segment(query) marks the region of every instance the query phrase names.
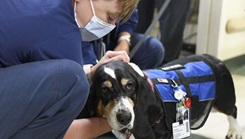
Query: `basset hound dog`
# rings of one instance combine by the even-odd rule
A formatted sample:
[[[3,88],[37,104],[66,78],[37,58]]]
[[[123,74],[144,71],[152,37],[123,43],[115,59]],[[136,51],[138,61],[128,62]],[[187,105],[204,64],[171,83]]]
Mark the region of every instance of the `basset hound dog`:
[[[113,61],[105,64],[99,67],[93,77],[93,82],[91,88],[91,92],[84,110],[78,117],[101,116],[107,118],[108,122],[113,129],[113,133],[119,138],[154,139],[181,138],[185,138],[191,135],[190,130],[198,129],[203,126],[210,112],[211,107],[227,115],[229,124],[229,130],[225,138],[228,139],[242,139],[242,133],[237,120],[237,108],[235,104],[236,99],[233,81],[230,72],[222,61],[213,56],[206,54],[195,55],[175,60],[156,69],[151,69],[143,71],[136,65],[132,63],[126,63],[119,61]]]

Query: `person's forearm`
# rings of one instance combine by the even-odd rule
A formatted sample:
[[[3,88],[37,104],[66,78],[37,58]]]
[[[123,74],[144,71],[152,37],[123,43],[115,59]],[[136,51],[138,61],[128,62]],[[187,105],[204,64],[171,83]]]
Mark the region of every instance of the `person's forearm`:
[[[99,136],[112,130],[108,123],[106,119],[102,118],[89,118],[85,119],[77,119],[73,121],[66,133],[64,137],[64,139],[92,139]]]
[[[114,51],[126,51],[127,54],[129,54],[130,46],[131,46],[130,39],[131,36],[129,32],[121,32],[119,35],[117,46],[114,48]]]

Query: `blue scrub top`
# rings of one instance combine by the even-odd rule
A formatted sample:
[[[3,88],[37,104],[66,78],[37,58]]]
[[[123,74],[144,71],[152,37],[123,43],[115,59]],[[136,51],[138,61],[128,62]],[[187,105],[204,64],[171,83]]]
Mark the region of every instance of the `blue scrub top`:
[[[75,21],[74,14],[74,9],[70,0],[1,0],[0,9],[0,67],[6,67],[18,64],[37,61],[52,59],[68,59],[73,60],[77,62],[82,65],[83,64],[81,42],[81,35],[78,27]]]

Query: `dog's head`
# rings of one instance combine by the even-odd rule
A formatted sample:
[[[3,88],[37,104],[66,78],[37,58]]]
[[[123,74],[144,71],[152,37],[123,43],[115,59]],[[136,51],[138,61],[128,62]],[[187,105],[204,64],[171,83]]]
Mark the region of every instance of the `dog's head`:
[[[94,111],[96,116],[101,116],[107,118],[110,125],[113,129],[118,131],[125,128],[132,129],[133,127],[135,116],[133,108],[134,108],[136,102],[137,92],[140,88],[139,84],[143,77],[143,73],[139,74],[128,64],[121,62],[117,61],[113,61],[103,65],[99,67],[93,77],[93,84],[91,88],[91,96],[95,99],[91,99],[93,100],[96,107]]]
[[[105,117],[108,121],[110,125],[114,130],[119,131],[123,129],[135,129],[132,131],[137,131],[138,134],[147,133],[152,130],[151,127],[157,119],[158,120],[162,115],[163,111],[161,105],[152,91],[151,87],[148,82],[142,71],[134,64],[130,64],[119,61],[113,61],[100,66],[97,70],[93,77],[93,83],[91,87],[91,92],[89,100],[90,105],[95,107],[91,109],[93,114],[93,115]]]

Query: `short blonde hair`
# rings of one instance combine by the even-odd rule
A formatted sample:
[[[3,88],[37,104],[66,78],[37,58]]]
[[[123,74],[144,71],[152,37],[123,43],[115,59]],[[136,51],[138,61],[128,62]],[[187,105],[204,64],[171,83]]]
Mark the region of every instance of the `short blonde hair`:
[[[123,23],[127,21],[130,17],[133,11],[136,7],[139,1],[140,0],[118,0],[118,2],[122,9],[121,8],[121,13],[119,15],[120,18],[122,18]]]

